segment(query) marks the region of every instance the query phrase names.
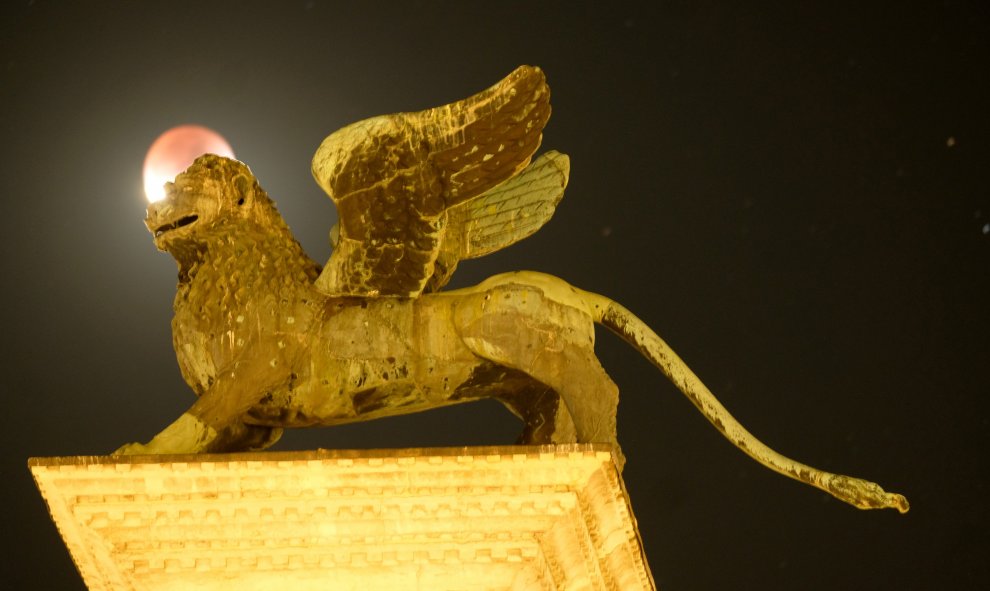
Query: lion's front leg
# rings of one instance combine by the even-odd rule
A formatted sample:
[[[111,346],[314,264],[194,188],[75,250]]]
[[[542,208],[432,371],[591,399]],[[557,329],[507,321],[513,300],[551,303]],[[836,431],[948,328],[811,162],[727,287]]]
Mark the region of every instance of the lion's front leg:
[[[283,429],[245,424],[239,420],[234,421],[218,430],[209,424],[199,419],[192,409],[185,413],[146,444],[136,443],[129,443],[117,449],[112,455],[179,454],[210,453],[219,453],[233,451],[252,451],[264,449],[274,444],[281,436]]]
[[[278,440],[283,430],[279,428],[246,424],[243,419],[248,410],[256,403],[269,380],[259,379],[266,376],[268,364],[254,366],[242,362],[230,371],[222,372],[211,387],[183,414],[146,444],[129,443],[116,450],[113,455],[215,453],[258,450],[268,447]]]
[[[219,433],[213,427],[197,418],[191,408],[146,444],[136,443],[129,443],[116,450],[113,455],[171,454],[190,453],[200,453],[208,451],[211,445],[217,441]]]

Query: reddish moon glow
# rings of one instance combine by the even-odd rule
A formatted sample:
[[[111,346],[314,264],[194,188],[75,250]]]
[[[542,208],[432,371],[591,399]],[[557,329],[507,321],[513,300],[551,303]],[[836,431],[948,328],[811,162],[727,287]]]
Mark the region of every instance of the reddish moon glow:
[[[182,125],[166,131],[155,140],[149,149],[144,162],[143,175],[145,192],[149,203],[159,200],[165,197],[164,184],[173,180],[175,176],[183,171],[198,157],[207,153],[233,158],[234,154],[228,142],[216,132],[208,128],[196,125]]]

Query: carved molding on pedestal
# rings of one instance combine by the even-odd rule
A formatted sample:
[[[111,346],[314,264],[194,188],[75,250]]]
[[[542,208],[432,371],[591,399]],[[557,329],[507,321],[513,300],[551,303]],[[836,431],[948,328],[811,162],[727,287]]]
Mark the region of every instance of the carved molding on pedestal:
[[[575,445],[343,451],[268,452],[213,455],[32,458],[28,464],[82,576],[90,590],[324,590],[414,589],[419,590],[644,590],[655,589],[624,487],[607,445]]]

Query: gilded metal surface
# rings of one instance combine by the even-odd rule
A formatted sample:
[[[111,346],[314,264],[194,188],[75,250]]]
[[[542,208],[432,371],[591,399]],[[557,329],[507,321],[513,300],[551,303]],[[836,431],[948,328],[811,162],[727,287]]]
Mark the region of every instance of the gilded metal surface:
[[[602,442],[615,446],[618,466],[623,462],[616,438],[617,389],[594,354],[594,324],[603,324],[619,334],[662,370],[730,441],[765,466],[830,493],[861,508],[893,507],[906,512],[907,500],[866,481],[816,470],[777,454],[750,435],[675,354],[651,329],[613,300],[572,287],[556,277],[526,271],[495,276],[472,288],[439,292],[460,259],[484,255],[530,235],[549,219],[567,184],[567,157],[552,151],[530,163],[549,113],[549,92],[540,69],[523,66],[490,89],[462,101],[422,112],[372,118],[337,131],[324,141],[313,158],[313,175],[336,203],[340,214],[333,253],[324,270],[306,255],[249,169],[241,162],[206,154],[167,186],[167,199],[149,206],[146,223],[159,249],[172,253],[179,265],[179,279],[173,324],[174,344],[183,376],[200,397],[189,410],[147,444],[126,444],[117,454],[214,452],[263,449],[277,440],[282,428],[337,424],[407,413],[491,396],[501,401],[523,420],[522,444]]]

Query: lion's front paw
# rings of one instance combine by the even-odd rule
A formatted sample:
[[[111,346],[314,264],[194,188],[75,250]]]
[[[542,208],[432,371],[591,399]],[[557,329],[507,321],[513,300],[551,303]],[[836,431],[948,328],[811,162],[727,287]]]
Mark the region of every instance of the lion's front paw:
[[[142,455],[151,453],[146,445],[136,442],[123,445],[111,454],[115,456],[130,455]]]

